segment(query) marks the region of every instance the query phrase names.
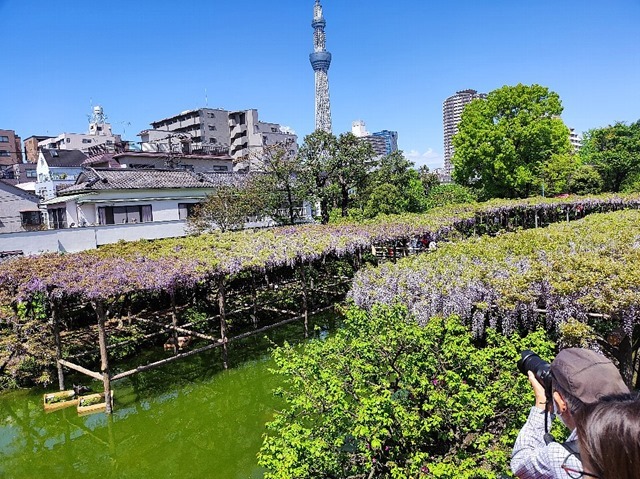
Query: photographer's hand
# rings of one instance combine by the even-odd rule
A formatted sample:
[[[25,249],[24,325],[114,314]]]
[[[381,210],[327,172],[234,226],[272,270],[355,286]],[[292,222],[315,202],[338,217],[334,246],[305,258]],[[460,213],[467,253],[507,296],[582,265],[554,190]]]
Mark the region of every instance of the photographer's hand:
[[[535,406],[539,409],[545,411],[547,404],[547,400],[544,387],[540,383],[536,378],[532,371],[528,371],[528,378],[530,382],[534,392],[535,396]]]

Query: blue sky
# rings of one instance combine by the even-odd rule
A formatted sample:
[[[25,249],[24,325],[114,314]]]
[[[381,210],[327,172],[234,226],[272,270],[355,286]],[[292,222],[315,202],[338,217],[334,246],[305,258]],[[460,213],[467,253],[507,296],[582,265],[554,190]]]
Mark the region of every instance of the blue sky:
[[[134,0],[84,1],[0,0],[0,28],[5,70],[0,78],[0,128],[12,129],[22,136],[86,131],[90,105],[102,105],[116,132],[131,140],[152,121],[206,105],[232,110],[258,108],[261,120],[287,125],[297,131],[300,141],[314,129],[314,77],[307,57],[312,50],[313,0],[193,0],[189,2]],[[507,85],[539,83],[558,93],[563,101],[565,122],[580,132],[620,121],[640,120],[640,0],[550,0],[526,1],[500,0],[322,0],[327,26],[327,49],[334,55],[329,75],[334,134],[350,131],[352,120],[365,120],[368,131],[397,130],[400,147],[415,163],[442,166],[442,102],[458,90],[470,88],[485,92]]]

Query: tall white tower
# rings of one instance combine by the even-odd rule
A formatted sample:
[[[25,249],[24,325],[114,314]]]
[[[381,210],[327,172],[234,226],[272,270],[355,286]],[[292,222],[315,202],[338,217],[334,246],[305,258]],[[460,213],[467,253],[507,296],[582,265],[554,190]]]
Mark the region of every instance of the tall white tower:
[[[323,15],[322,7],[319,0],[315,0],[314,15],[312,23],[314,30],[314,52],[310,54],[310,61],[315,73],[315,129],[325,131],[330,133],[332,130],[328,78],[328,72],[331,61],[331,54],[326,51],[326,39],[324,29],[326,25]]]

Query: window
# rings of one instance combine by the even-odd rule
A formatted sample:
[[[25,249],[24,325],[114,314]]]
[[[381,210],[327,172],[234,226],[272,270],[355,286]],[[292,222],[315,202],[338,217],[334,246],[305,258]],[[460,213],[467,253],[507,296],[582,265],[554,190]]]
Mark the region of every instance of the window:
[[[198,203],[179,203],[178,205],[179,219],[184,219],[192,217],[195,213],[196,205],[197,207]]]
[[[21,218],[23,226],[34,226],[42,224],[42,217],[40,211],[28,211],[26,212],[21,212]]]
[[[152,209],[151,205],[142,205],[138,206],[98,207],[99,225],[120,224],[129,224],[153,221],[152,214]]]
[[[37,178],[37,171],[35,170],[26,170],[25,173],[27,178]]]
[[[227,172],[229,167],[225,166],[214,165],[212,168],[214,172]]]
[[[108,145],[113,145],[113,141],[111,140],[107,140],[106,143]]]
[[[9,140],[8,136],[0,136],[0,142],[7,142],[8,144]]]
[[[93,141],[90,139],[82,139],[82,143],[85,144],[90,143]]]
[[[215,118],[215,113],[211,112],[208,113],[209,118]]]
[[[70,143],[71,141],[71,139],[70,138],[66,138],[66,143]]]
[[[10,152],[6,150],[0,150],[0,157],[8,157],[10,156]]]
[[[208,125],[209,132],[210,131],[216,131],[217,129],[215,125],[210,125],[212,124]]]
[[[214,138],[210,138],[209,141],[210,144],[216,144],[217,142],[218,141]]]

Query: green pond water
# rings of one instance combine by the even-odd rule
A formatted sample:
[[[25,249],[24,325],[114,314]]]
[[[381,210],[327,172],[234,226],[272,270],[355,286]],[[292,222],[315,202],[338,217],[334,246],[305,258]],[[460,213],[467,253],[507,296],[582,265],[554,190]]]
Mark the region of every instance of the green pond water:
[[[256,455],[260,448],[266,423],[283,403],[272,393],[280,380],[268,371],[273,365],[267,350],[274,344],[302,339],[302,324],[295,323],[231,345],[229,349],[230,370],[222,371],[220,353],[217,348],[114,383],[115,410],[111,418],[102,413],[79,417],[74,407],[44,414],[42,402],[42,390],[17,391],[0,395],[0,478],[76,478],[80,477],[125,478],[261,478],[263,471],[258,467]],[[324,337],[334,326],[335,317],[320,316],[312,319],[316,326],[314,335]],[[137,359],[136,363],[159,358],[163,353],[154,350]],[[68,377],[68,385],[75,379],[87,384],[86,378]],[[100,384],[96,382],[90,384],[95,391],[100,391]],[[132,364],[121,364],[122,371]]]

